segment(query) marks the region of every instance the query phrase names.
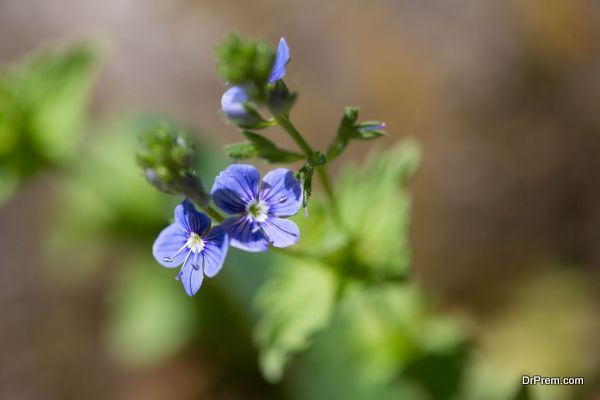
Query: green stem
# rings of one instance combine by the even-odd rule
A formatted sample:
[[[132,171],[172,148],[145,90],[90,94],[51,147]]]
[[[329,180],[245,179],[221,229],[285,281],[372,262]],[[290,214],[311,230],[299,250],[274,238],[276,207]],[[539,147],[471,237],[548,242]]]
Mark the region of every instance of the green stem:
[[[283,115],[275,116],[275,119],[280,126],[287,131],[292,138],[298,145],[303,152],[309,157],[315,152],[308,143],[299,132],[291,122],[287,116]]]
[[[224,217],[216,210],[209,204],[206,204],[206,199],[202,196],[192,191],[188,190],[184,190],[183,193],[186,197],[193,201],[196,205],[208,214],[213,219],[220,223],[224,220]]]
[[[218,222],[220,223],[223,222],[224,218],[219,212],[215,210],[212,206],[208,205],[204,207],[202,207],[206,213]]]
[[[304,153],[308,158],[315,152],[309,144],[291,122],[288,116],[280,114],[274,117],[277,122],[290,136]],[[331,204],[334,211],[337,216],[337,204],[330,180],[325,166],[317,166],[317,172],[327,196]]]

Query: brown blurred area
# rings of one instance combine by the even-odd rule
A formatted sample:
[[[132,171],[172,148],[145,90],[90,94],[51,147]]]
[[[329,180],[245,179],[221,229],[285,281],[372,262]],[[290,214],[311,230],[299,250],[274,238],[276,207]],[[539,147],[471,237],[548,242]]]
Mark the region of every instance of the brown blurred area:
[[[285,81],[301,93],[292,118],[316,147],[326,147],[346,105],[359,105],[363,118],[387,121],[390,143],[402,137],[417,137],[423,149],[423,166],[411,187],[414,198],[412,223],[415,272],[426,288],[447,303],[483,314],[507,301],[514,282],[526,274],[543,274],[546,264],[582,270],[591,292],[598,290],[600,251],[600,3],[593,0],[421,1],[286,1],[264,0],[251,2],[183,0],[153,1],[131,0],[80,1],[6,0],[0,1],[0,63],[9,62],[48,41],[95,35],[106,38],[112,50],[97,87],[93,112],[98,116],[133,109],[156,110],[211,134],[223,143],[237,139],[235,129],[224,124],[219,114],[219,100],[224,88],[215,71],[214,46],[231,31],[275,42],[284,35],[291,47],[292,59]],[[2,311],[0,351],[0,399],[118,398],[131,399],[194,398],[190,393],[201,393],[203,383],[185,376],[204,376],[203,367],[185,357],[155,371],[132,374],[118,370],[97,345],[104,284],[101,279],[88,287],[59,290],[44,285],[36,273],[36,221],[44,218],[45,194],[54,190],[43,178],[27,186],[0,214],[1,255],[0,304]],[[361,159],[369,147],[355,145],[345,157]],[[220,398],[239,398],[239,394],[224,392]],[[283,135],[275,141],[287,144]]]

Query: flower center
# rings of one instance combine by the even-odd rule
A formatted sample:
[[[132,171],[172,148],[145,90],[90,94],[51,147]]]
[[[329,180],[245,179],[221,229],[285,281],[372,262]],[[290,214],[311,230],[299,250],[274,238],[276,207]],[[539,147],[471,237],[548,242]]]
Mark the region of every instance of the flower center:
[[[196,253],[200,253],[203,249],[205,245],[203,240],[202,239],[198,234],[194,233],[192,233],[189,237],[186,243],[186,245],[190,250],[191,252]]]
[[[248,213],[255,221],[259,222],[263,222],[268,218],[267,214],[270,208],[264,203],[259,201],[253,200],[248,204],[246,208]]]

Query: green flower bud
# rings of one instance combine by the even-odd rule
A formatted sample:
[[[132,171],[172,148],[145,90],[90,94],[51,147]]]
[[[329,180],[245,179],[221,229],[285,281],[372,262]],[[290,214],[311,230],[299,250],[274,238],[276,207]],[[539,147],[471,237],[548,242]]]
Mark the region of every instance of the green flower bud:
[[[258,87],[262,87],[267,83],[275,58],[275,54],[267,44],[263,42],[251,40],[243,40],[236,35],[231,34],[217,47],[217,56],[219,61],[218,68],[219,73],[227,83],[234,85],[246,84],[253,81]]]
[[[200,204],[206,204],[211,200],[203,188],[202,181],[194,174],[195,156],[196,152],[193,144],[187,135],[182,131],[176,131],[171,127],[164,124],[156,126],[142,133],[139,139],[140,145],[137,155],[137,162],[143,168],[147,180],[159,190],[163,192],[173,194],[180,193],[196,201]]]

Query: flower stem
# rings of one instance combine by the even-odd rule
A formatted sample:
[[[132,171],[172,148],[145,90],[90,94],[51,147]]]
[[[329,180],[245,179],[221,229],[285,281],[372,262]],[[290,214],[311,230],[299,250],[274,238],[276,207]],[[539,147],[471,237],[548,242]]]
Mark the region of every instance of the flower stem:
[[[199,207],[206,212],[209,216],[215,220],[220,223],[224,220],[224,217],[216,210],[209,204],[206,204],[206,199],[202,196],[192,191],[186,190],[182,192],[186,197],[193,201]]]
[[[207,214],[218,222],[223,222],[224,218],[222,215],[211,206],[210,205],[206,205],[208,206],[202,207],[206,212]]]
[[[315,152],[312,148],[292,123],[287,115],[281,114],[273,116],[277,122],[290,136],[304,153],[308,158]],[[316,167],[317,172],[327,196],[335,213],[337,214],[337,204],[330,180],[325,165]]]

